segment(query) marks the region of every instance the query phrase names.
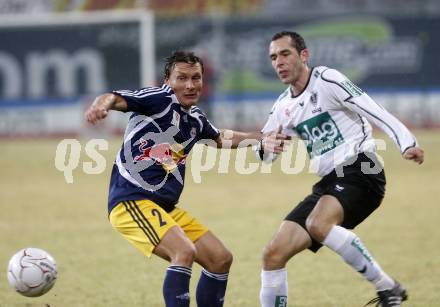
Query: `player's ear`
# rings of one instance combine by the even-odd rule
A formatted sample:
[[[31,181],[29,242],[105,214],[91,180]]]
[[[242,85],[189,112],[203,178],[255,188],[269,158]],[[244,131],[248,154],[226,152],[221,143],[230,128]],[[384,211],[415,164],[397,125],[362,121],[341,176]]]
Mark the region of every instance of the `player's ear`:
[[[305,63],[307,62],[309,57],[309,53],[307,48],[303,49],[300,53],[300,56],[304,64]]]

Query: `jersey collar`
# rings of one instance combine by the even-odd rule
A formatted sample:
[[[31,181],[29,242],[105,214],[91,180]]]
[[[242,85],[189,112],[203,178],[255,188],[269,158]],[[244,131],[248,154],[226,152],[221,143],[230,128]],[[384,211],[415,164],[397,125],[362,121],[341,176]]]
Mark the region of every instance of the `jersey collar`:
[[[307,82],[302,91],[295,96],[293,92],[292,87],[290,84],[289,89],[291,96],[291,98],[295,98],[299,96],[305,91],[308,86],[310,82],[311,77],[314,69],[315,69],[315,67],[311,67],[308,78]]]

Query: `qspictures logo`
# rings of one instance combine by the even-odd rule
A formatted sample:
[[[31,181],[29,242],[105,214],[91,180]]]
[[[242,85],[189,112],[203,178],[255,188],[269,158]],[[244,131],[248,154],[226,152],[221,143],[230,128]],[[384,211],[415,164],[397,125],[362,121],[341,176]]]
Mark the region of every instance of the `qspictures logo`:
[[[215,141],[208,139],[198,141],[191,151],[191,155],[187,156],[188,150],[183,150],[193,139],[180,144],[175,141],[174,137],[178,131],[177,127],[173,126],[164,131],[148,132],[139,137],[133,138],[134,134],[148,122],[139,118],[133,122],[132,129],[127,129],[126,136],[116,159],[116,163],[122,176],[131,182],[147,190],[154,191],[160,189],[169,179],[174,178],[183,186],[183,177],[181,172],[185,167],[190,174],[194,183],[201,183],[204,172],[214,171],[218,174],[226,174],[232,171],[242,175],[251,175],[256,173],[267,174],[280,171],[288,175],[296,175],[304,172],[317,173],[312,164],[307,165],[308,156],[315,155],[321,155],[342,143],[348,146],[341,146],[337,149],[345,150],[351,147],[344,139],[332,118],[326,112],[302,123],[297,127],[305,141],[293,140],[280,157],[279,170],[274,170],[274,161],[267,161],[263,162],[258,158],[252,159],[250,153],[256,149],[251,146],[258,140],[243,140],[238,146],[236,153],[232,155],[231,145],[232,131],[225,131],[223,147],[219,150]],[[83,173],[90,175],[98,175],[103,173],[108,165],[113,165],[113,157],[109,161],[103,153],[109,150],[109,142],[104,139],[90,139],[84,145],[78,139],[64,139],[59,142],[55,151],[54,164],[56,169],[63,173],[66,183],[74,184],[74,171],[82,168]],[[161,182],[150,182],[148,178],[142,177],[143,173],[148,171],[163,172]],[[367,174],[383,166],[383,159],[377,154],[380,163],[365,166],[362,171]],[[387,149],[386,142],[382,139],[375,139],[377,150],[382,151]],[[356,161],[356,155],[346,162],[343,166],[350,165]],[[335,159],[333,163],[337,172],[340,161]],[[150,121],[154,126],[154,121],[150,117]]]

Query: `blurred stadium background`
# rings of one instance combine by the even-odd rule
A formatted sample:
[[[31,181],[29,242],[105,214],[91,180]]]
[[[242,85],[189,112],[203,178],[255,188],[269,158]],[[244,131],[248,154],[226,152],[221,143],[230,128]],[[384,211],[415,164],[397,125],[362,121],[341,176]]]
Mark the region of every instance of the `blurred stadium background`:
[[[440,124],[439,61],[440,46],[436,33],[440,25],[440,3],[434,0],[406,1],[388,0],[352,1],[348,0],[310,1],[221,0],[217,1],[137,0],[0,0],[0,109],[0,136],[79,134],[84,128],[81,118],[84,103],[96,94],[113,89],[132,88],[161,83],[163,60],[171,51],[182,48],[195,51],[204,58],[207,68],[205,79],[207,86],[201,107],[209,113],[217,125],[246,129],[261,127],[273,100],[283,88],[273,72],[267,54],[267,47],[272,34],[282,29],[297,30],[304,35],[311,53],[311,65],[325,65],[339,69],[405,122],[414,127],[436,127]],[[124,126],[124,121],[113,120],[109,128],[117,130]]]
[[[96,95],[114,89],[137,88],[162,82],[163,59],[176,49],[193,50],[204,58],[206,91],[200,106],[219,128],[260,129],[273,102],[283,88],[272,71],[267,54],[267,47],[273,33],[282,30],[295,30],[303,34],[311,52],[311,65],[326,65],[340,70],[414,130],[427,154],[426,165],[420,168],[403,161],[392,143],[384,154],[388,171],[389,191],[383,211],[358,229],[360,234],[385,266],[398,275],[412,291],[412,306],[440,306],[440,284],[439,233],[435,226],[440,218],[435,196],[438,189],[440,168],[440,103],[439,54],[440,2],[436,0],[372,0],[366,1],[344,0],[185,0],[0,0],[0,199],[3,212],[0,218],[0,268],[6,268],[9,257],[22,247],[33,246],[48,249],[60,263],[60,279],[54,289],[42,298],[32,300],[20,297],[8,288],[5,274],[0,272],[0,307],[23,306],[161,306],[162,275],[166,264],[156,260],[146,262],[111,229],[106,220],[106,198],[109,171],[127,121],[124,115],[114,114],[98,129],[89,127],[83,120],[83,111]],[[214,169],[206,173],[202,185],[196,185],[189,177],[181,204],[215,231],[233,251],[235,260],[225,307],[258,306],[260,251],[290,207],[306,195],[316,178],[306,172],[298,176],[286,176],[275,165],[273,175],[258,173],[243,177],[230,164],[229,174],[220,174]],[[299,306],[360,306],[373,295],[372,289],[331,254],[323,251],[321,257],[301,256],[293,263],[290,278],[292,302],[301,297]],[[70,186],[54,165],[56,146],[63,138],[78,138],[83,146],[91,138],[107,138],[111,145],[104,153],[107,162],[105,172],[94,176],[84,174],[79,168],[74,171],[75,183]],[[81,162],[90,161],[89,157],[82,155]]]

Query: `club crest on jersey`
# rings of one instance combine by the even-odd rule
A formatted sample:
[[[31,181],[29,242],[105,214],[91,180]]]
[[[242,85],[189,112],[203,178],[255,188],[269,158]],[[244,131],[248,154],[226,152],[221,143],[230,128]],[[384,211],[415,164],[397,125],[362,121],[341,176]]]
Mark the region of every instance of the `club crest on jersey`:
[[[192,127],[190,131],[190,134],[191,138],[195,138],[196,136],[197,129],[194,127]]]
[[[318,105],[318,96],[317,92],[313,92],[310,98],[310,99],[312,106],[312,113],[315,113],[322,112],[321,106],[320,108]]]
[[[174,110],[173,113],[173,118],[171,122],[171,124],[177,127],[179,127],[180,121],[180,114]]]
[[[317,106],[317,92],[313,92],[311,95],[310,99],[313,106]]]

